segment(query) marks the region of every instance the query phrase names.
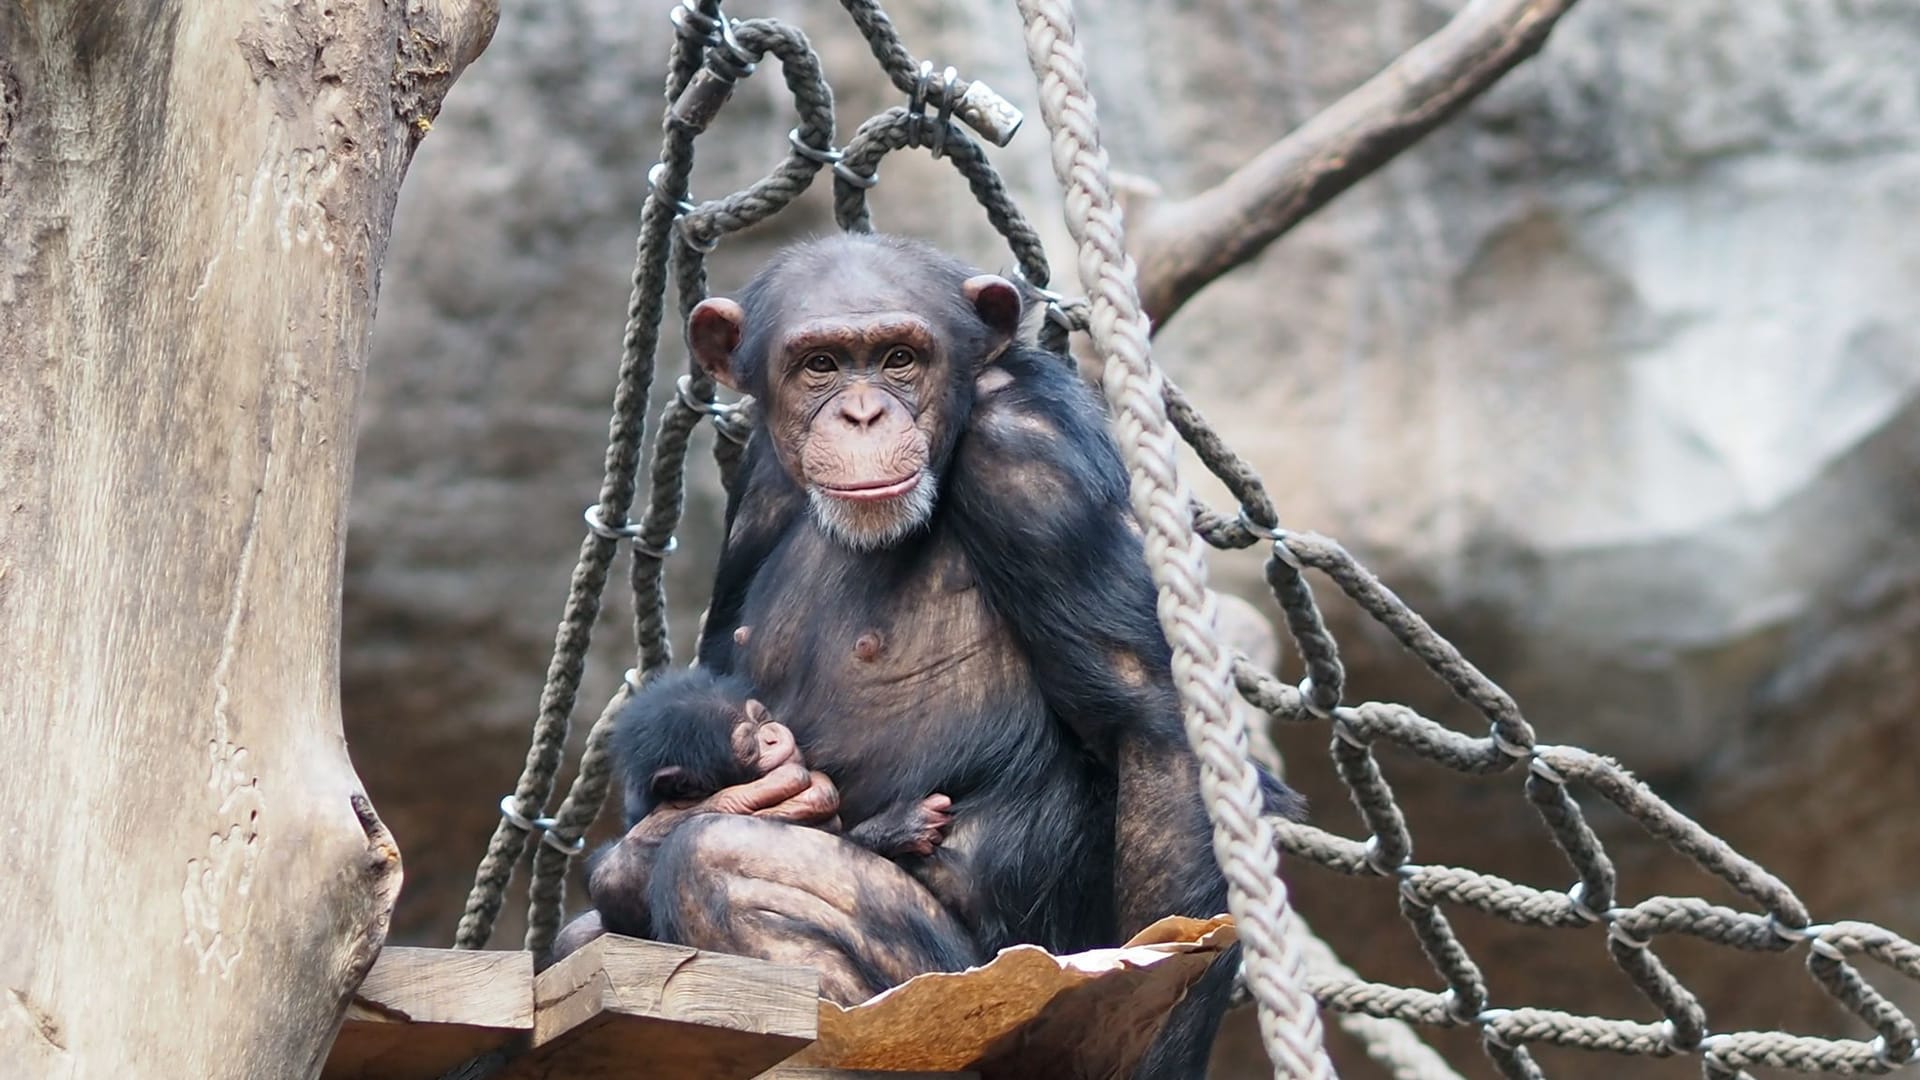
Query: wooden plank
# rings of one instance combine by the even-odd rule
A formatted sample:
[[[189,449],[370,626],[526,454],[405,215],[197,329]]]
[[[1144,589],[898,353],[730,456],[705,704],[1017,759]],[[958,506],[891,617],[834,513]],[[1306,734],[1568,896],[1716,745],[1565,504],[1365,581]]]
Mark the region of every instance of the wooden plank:
[[[322,1072],[322,1080],[432,1080],[465,1061],[530,1033],[534,1025],[533,967],[531,953],[452,950],[395,947],[384,949],[355,997]]]
[[[979,1072],[877,1072],[871,1068],[808,1068],[797,1065],[777,1065],[755,1076],[755,1080],[979,1080]]]
[[[590,942],[534,979],[534,1027],[528,1052],[512,1061],[500,1080],[569,1080],[632,1075],[638,1066],[650,1075],[722,1080],[750,1080],[814,1040],[818,1021],[818,977],[815,971],[609,935]]]

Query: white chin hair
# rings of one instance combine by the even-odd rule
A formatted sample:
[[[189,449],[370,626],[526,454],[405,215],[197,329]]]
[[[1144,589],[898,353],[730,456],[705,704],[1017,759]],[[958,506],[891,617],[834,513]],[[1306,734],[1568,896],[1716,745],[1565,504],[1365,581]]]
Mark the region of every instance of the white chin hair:
[[[912,490],[894,498],[867,502],[837,498],[814,487],[807,488],[814,521],[835,541],[855,551],[874,551],[892,546],[918,529],[930,518],[936,499],[936,483],[933,476],[923,472]]]

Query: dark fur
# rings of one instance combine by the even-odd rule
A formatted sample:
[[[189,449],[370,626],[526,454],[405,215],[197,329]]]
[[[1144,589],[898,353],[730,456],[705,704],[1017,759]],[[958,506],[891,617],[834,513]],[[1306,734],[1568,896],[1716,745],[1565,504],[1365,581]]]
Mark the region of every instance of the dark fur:
[[[810,765],[836,782],[848,822],[941,791],[955,804],[949,840],[931,856],[901,862],[959,922],[970,941],[920,942],[928,964],[947,964],[1026,941],[1064,952],[1115,944],[1164,914],[1211,916],[1227,908],[1193,756],[1187,747],[1141,542],[1130,523],[1127,479],[1098,402],[1064,358],[1017,341],[994,363],[1012,382],[985,395],[976,391],[977,358],[993,334],[961,292],[973,270],[927,246],[889,238],[844,236],[785,251],[739,296],[748,321],[733,361],[737,376],[758,395],[767,391],[763,354],[780,332],[787,302],[821,274],[867,273],[942,328],[957,357],[946,402],[951,436],[934,450],[940,497],[928,527],[886,551],[855,553],[825,541],[810,522],[805,495],[776,459],[764,424],[750,440],[699,655],[703,669],[751,682],[755,696],[795,732]],[[1238,955],[1226,957],[1171,1018],[1141,1076],[1200,1076]],[[840,946],[886,948],[905,923],[867,902],[866,940]],[[877,665],[850,657],[850,642],[878,632],[887,652]],[[664,903],[686,880],[662,861],[651,884]],[[1272,810],[1297,814],[1296,800],[1276,779],[1263,777]],[[744,646],[733,635],[742,624],[753,628]],[[669,938],[680,919],[660,918]]]

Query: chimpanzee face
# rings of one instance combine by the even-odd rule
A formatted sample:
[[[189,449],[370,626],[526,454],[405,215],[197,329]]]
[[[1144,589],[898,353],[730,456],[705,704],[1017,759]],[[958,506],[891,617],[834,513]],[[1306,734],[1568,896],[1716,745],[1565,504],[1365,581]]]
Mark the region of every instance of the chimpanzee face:
[[[933,324],[909,310],[811,318],[788,327],[770,345],[767,358],[768,424],[777,453],[806,490],[817,522],[831,537],[859,551],[887,547],[924,525],[934,510],[938,477],[932,466],[932,446],[945,444],[950,359]]]
[[[1010,283],[991,275],[966,276],[948,267],[930,267],[903,250],[840,240],[831,262],[812,262],[810,274],[789,265],[776,279],[749,288],[749,309],[727,299],[708,299],[691,312],[688,336],[696,356],[722,384],[757,395],[775,453],[789,474],[806,491],[817,524],[837,542],[861,551],[887,548],[925,526],[935,509],[939,479],[968,413],[974,376],[1009,344],[1020,320],[1021,299]]]

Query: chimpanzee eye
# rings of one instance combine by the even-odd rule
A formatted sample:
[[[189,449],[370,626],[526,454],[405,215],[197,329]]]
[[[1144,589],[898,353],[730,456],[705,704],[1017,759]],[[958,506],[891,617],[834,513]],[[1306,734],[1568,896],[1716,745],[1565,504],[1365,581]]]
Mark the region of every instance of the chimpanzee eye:
[[[904,347],[894,347],[886,356],[883,362],[884,367],[891,369],[901,369],[912,365],[916,358],[914,353],[911,349]]]
[[[831,355],[823,353],[816,353],[806,358],[804,365],[806,370],[815,373],[831,373],[837,370],[837,363]]]

